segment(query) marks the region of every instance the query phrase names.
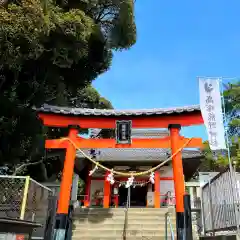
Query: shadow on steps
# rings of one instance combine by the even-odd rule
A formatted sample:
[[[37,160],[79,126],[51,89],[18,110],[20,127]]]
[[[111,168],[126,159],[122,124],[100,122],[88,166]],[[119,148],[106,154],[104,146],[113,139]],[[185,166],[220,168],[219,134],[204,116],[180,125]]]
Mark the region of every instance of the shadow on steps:
[[[111,213],[111,208],[77,208],[79,209],[75,209],[73,216],[73,224],[76,220],[79,224],[79,222],[83,222],[82,223],[86,221],[93,223],[100,223],[104,221],[104,220],[108,218],[111,219],[113,215],[112,211]],[[73,231],[76,228],[74,223],[73,227]]]
[[[237,239],[236,235],[229,235],[225,236],[227,235],[223,236],[225,235],[221,235],[219,236],[211,236],[201,237],[198,239],[203,240],[235,240]]]

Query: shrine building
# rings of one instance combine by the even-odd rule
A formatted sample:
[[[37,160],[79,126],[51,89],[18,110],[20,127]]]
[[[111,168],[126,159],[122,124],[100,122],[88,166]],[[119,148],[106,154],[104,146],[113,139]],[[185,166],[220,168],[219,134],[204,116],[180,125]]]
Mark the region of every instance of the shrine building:
[[[148,170],[164,161],[171,155],[171,151],[167,149],[148,148],[146,149],[124,149],[118,148],[100,149],[85,150],[84,152],[89,155],[94,156],[96,160],[111,169],[124,172],[139,172]],[[104,189],[108,188],[108,183],[105,178],[106,172],[99,167],[90,177],[89,174],[90,170],[94,169],[94,165],[83,157],[81,153],[77,153],[75,166],[77,171],[84,180],[86,184],[85,187],[85,194],[83,204],[87,207],[99,207],[103,206],[103,201]],[[154,196],[156,198],[154,185],[149,180],[149,173],[135,178],[130,193],[130,207],[154,207]],[[174,181],[171,161],[158,170],[159,182],[159,190],[160,206],[163,207],[169,204],[175,205]],[[109,191],[110,199],[109,206],[120,207],[125,206],[128,192],[126,186],[127,177],[115,176],[115,183],[111,185]],[[183,165],[183,170],[185,181],[189,180],[193,175],[197,169],[203,156],[199,150],[185,150],[182,151]],[[169,137],[169,130],[149,129],[132,129],[132,138],[150,138],[148,139]],[[95,133],[90,135],[94,138],[101,130],[90,129]]]

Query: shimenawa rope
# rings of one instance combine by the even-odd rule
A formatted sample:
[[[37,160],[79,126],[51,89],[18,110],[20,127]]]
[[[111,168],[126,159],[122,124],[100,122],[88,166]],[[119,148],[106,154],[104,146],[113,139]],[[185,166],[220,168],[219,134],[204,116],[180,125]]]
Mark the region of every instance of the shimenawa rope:
[[[168,162],[175,156],[184,148],[189,144],[192,139],[191,137],[186,143],[167,159],[156,166],[148,170],[140,172],[130,173],[121,172],[111,169],[108,168],[104,166],[100,163],[91,158],[86,154],[79,148],[77,146],[71,139],[67,138],[62,138],[61,141],[65,141],[66,140],[70,142],[75,148],[78,152],[79,152],[86,158],[97,166],[100,167],[105,170],[113,173],[114,174],[122,176],[133,177],[144,175],[146,175],[158,169],[164,165]]]

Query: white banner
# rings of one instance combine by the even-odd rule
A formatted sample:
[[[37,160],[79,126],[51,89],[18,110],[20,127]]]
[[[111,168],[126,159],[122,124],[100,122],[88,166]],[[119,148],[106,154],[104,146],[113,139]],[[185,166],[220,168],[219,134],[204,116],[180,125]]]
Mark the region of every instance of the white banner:
[[[209,143],[211,150],[217,150],[226,149],[225,137],[225,133],[223,121],[222,106],[220,89],[219,84],[219,79],[199,78],[200,100],[200,106],[202,115],[207,131],[208,135]]]

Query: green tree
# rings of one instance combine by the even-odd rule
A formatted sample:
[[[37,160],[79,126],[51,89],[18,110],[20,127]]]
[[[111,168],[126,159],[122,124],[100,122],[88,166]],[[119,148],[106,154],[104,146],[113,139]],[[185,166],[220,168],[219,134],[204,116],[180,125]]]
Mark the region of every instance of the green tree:
[[[65,152],[61,150],[47,151],[44,148],[44,143],[45,139],[44,136],[49,139],[54,138],[60,138],[68,134],[68,129],[62,128],[46,128],[41,126],[42,132],[39,133],[39,135],[32,139],[27,139],[29,140],[28,144],[24,145],[24,148],[20,149],[17,143],[19,131],[14,131],[13,133],[16,138],[16,146],[13,151],[9,151],[8,154],[4,154],[2,159],[1,165],[5,166],[3,169],[5,173],[24,174],[29,174],[35,178],[43,181],[52,177],[57,176],[62,169],[65,156]],[[62,101],[63,106],[76,107],[81,107],[100,108],[109,109],[113,108],[110,102],[102,97],[100,95],[92,86],[88,86],[81,90],[77,96],[77,98],[71,99],[67,102]],[[13,146],[11,141],[5,143],[5,147],[1,144],[1,154],[6,148],[11,149]],[[102,133],[107,136],[108,131]],[[11,157],[11,161],[9,161],[9,156]],[[105,99],[105,103],[101,100]],[[66,97],[65,99],[67,101],[69,100]],[[25,150],[22,152],[18,151]],[[7,166],[9,168],[5,168]]]
[[[224,96],[225,103],[226,115],[228,122],[229,127],[228,129],[228,133],[230,137],[236,136],[240,136],[240,81],[239,81],[235,83],[230,83],[226,85],[225,86],[225,90],[223,94]]]
[[[229,163],[228,154],[227,150],[225,150],[214,152],[211,151],[208,141],[205,141],[204,144],[203,152],[204,156],[204,159],[198,171],[220,171],[227,167]],[[230,153],[232,162],[235,166],[237,170],[240,170],[240,137],[236,138],[234,138],[230,139]]]
[[[0,126],[0,165],[4,166],[8,165],[8,170],[25,162],[35,164],[42,160],[44,148],[44,137],[62,131],[58,129],[50,134],[41,124],[32,108],[34,106],[39,106],[45,103],[63,106],[72,106],[76,103],[80,106],[106,108],[112,108],[111,104],[97,93],[91,86],[91,82],[99,75],[108,70],[111,64],[113,50],[128,49],[136,42],[136,29],[134,19],[134,7],[133,0],[68,0],[64,1],[60,0],[53,1],[39,0],[6,0],[0,2]],[[60,165],[56,163],[53,168]]]
[[[240,170],[240,110],[240,83],[239,81],[235,83],[229,83],[225,85],[225,89],[223,93],[225,105],[226,117],[228,125],[228,137],[230,153],[232,162],[236,167],[237,170]],[[219,171],[229,165],[228,152],[225,150],[214,152],[214,153],[210,150],[208,140],[204,144],[203,152],[205,157],[198,171]]]

